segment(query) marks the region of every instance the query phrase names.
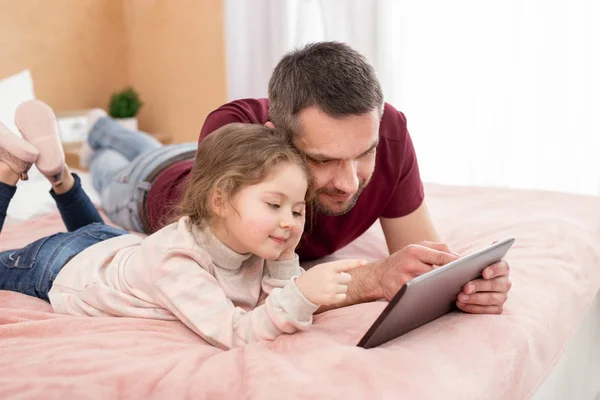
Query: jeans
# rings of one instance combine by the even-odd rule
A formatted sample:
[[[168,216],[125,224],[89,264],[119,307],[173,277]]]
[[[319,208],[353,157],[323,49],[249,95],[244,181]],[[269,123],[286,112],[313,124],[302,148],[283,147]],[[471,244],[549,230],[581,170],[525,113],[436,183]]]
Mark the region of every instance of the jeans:
[[[17,188],[16,186],[11,186],[4,183],[0,182],[0,233],[1,231],[7,215],[8,206],[12,198],[16,192]]]
[[[94,151],[90,165],[93,185],[99,194],[103,208],[114,223],[130,231],[145,233],[140,213],[145,211],[142,202],[151,185],[148,181],[149,176],[162,166],[164,168],[179,160],[193,158],[197,148],[197,142],[172,145],[163,145],[153,137],[143,132],[129,130],[122,127],[110,118],[100,118],[89,132],[88,143]]]
[[[75,181],[74,186],[67,192],[60,195],[56,195],[53,190],[50,190],[50,194],[55,201],[64,223],[68,231],[74,231],[79,228],[94,222],[104,222],[95,207],[81,187],[81,180],[77,174],[72,174]],[[0,233],[6,217],[6,213],[11,200],[16,192],[17,187],[0,182]]]
[[[0,252],[0,290],[7,290],[14,291],[37,297],[48,301],[48,294],[56,277],[63,266],[73,257],[82,251],[95,244],[110,238],[126,234],[127,232],[104,224],[100,216],[83,190],[78,176],[74,173],[75,185],[67,192],[59,196],[51,191],[64,222],[69,232],[63,232],[39,239],[22,248]],[[0,212],[5,214],[11,198],[15,191],[16,187],[0,183]]]

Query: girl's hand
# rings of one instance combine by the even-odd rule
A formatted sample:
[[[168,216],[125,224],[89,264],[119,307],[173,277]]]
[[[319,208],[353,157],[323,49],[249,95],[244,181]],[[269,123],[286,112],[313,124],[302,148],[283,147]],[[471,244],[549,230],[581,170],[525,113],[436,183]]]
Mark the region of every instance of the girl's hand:
[[[346,272],[352,269],[367,264],[367,261],[355,259],[356,260],[342,260],[316,265],[300,276],[295,282],[297,286],[307,299],[313,303],[319,305],[329,305],[342,302],[346,299],[346,293],[352,276]]]
[[[305,220],[304,215],[295,225],[291,227],[290,236],[287,241],[284,249],[277,260],[280,261],[292,260],[296,257],[295,250],[298,245],[304,230],[304,224]]]
[[[287,246],[282,252],[277,260],[278,261],[282,261],[291,260],[295,258],[295,249],[297,246],[297,242],[293,245]],[[291,240],[291,239],[292,238],[288,239]]]

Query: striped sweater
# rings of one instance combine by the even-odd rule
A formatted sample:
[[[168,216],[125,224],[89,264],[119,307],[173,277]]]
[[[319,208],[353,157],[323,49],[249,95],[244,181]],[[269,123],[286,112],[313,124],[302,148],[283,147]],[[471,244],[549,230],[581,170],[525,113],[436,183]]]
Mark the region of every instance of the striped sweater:
[[[213,235],[209,228],[199,229],[191,225],[187,216],[145,238],[130,234],[113,238],[97,244],[78,254],[64,266],[57,276],[49,293],[50,302],[55,312],[68,315],[133,317],[166,320],[179,320],[212,345],[225,349],[243,346],[250,342],[274,339],[281,334],[305,330],[312,324],[312,315],[318,307],[306,299],[293,282],[302,272],[297,255],[292,261],[266,261],[252,254],[241,255],[228,248]]]

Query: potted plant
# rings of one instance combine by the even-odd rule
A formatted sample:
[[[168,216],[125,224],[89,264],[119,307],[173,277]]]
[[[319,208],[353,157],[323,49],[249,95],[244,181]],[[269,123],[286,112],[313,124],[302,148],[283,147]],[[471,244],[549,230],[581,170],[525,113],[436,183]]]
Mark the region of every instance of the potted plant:
[[[133,130],[137,130],[137,120],[136,116],[138,113],[140,108],[143,104],[140,100],[137,92],[133,88],[129,87],[112,95],[110,100],[108,109],[109,111],[109,115],[126,128]]]

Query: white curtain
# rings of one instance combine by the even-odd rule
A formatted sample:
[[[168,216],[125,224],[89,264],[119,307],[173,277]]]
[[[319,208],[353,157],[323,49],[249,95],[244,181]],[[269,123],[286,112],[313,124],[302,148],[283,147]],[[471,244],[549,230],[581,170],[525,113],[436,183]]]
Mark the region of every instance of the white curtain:
[[[273,68],[284,53],[307,43],[324,40],[335,40],[347,42],[372,61],[377,57],[378,15],[379,1],[370,0],[225,0],[225,14],[226,28],[228,93],[231,100],[247,97],[266,97],[268,81]]]
[[[600,195],[600,3],[596,0],[505,0],[501,1],[463,0],[271,0],[226,0],[229,94],[231,98],[266,96],[267,84],[272,68],[286,51],[311,41],[326,40],[345,41],[362,53],[373,63],[383,84],[386,100],[405,113],[418,155],[423,181],[451,184],[497,186],[553,190]]]

